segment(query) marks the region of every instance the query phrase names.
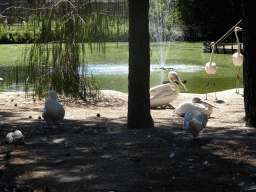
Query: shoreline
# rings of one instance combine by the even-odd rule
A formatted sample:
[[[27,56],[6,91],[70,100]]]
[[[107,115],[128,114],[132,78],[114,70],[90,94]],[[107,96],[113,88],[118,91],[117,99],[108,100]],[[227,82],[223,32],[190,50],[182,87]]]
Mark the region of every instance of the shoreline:
[[[128,98],[128,94],[117,91],[107,90],[102,90],[103,96],[100,101],[87,103],[82,100],[77,100],[70,98],[64,98],[60,97],[58,100],[62,103],[66,111],[66,114],[64,120],[79,120],[86,121],[87,118],[96,117],[96,113],[100,113],[101,117],[105,118],[116,119],[122,118],[125,122],[127,118]],[[32,97],[25,97],[24,92],[0,92],[0,104],[2,113],[8,112],[14,114],[9,116],[4,115],[0,116],[0,121],[11,122],[19,121],[20,122],[28,122],[39,121],[45,123],[44,120],[38,120],[38,117],[42,115],[45,99],[33,101]],[[236,94],[234,89],[216,92],[218,100],[219,99],[225,102],[221,103],[214,103],[215,97],[215,93],[208,93],[208,102],[213,104],[219,108],[214,108],[214,109],[210,119],[209,120],[208,125],[215,124],[219,127],[222,122],[223,126],[228,126],[228,123],[234,124],[244,118],[245,114],[244,107],[244,97],[240,94]],[[155,122],[162,123],[161,119],[168,119],[168,121],[172,119],[178,119],[182,122],[182,118],[178,117],[177,115],[173,114],[171,109],[156,109],[158,110],[151,109],[151,115]],[[205,94],[180,93],[178,97],[171,103],[176,109],[181,103],[189,101],[196,95],[205,101]],[[240,93],[243,93],[243,89],[239,89]],[[239,127],[243,127],[243,125],[239,123]],[[33,118],[28,118],[30,116]]]

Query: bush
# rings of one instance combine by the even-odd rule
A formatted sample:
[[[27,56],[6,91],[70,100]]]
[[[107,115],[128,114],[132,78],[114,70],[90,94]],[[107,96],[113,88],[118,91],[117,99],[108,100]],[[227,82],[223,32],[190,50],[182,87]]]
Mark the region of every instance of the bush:
[[[1,26],[0,29],[0,43],[3,44],[11,44],[28,43],[32,43],[34,40],[34,33],[23,27],[21,28],[15,29],[14,31],[10,30],[9,29],[8,31],[6,26]]]

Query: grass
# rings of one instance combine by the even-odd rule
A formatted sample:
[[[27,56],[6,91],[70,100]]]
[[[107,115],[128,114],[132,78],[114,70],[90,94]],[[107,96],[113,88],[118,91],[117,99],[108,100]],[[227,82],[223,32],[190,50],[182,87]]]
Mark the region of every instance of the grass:
[[[9,66],[14,64],[17,59],[22,57],[22,54],[26,47],[29,49],[31,45],[32,44],[0,44],[0,66]]]

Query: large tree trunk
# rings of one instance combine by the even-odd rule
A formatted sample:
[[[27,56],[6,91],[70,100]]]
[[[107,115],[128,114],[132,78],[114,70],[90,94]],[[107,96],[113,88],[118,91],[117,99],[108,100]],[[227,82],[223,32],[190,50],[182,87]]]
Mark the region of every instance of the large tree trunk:
[[[244,99],[245,107],[246,125],[249,126],[256,127],[256,99],[255,101],[256,95],[256,75],[254,74],[256,70],[255,69],[256,66],[254,58],[255,44],[254,24],[255,20],[253,16],[251,11],[253,6],[254,1],[242,0],[243,16],[243,34],[244,56],[243,70],[244,84]]]
[[[150,81],[150,59],[149,36],[149,25],[148,15],[149,9],[149,0],[129,0],[129,81],[128,112],[128,128],[145,128],[153,126],[153,121],[150,112],[149,79]]]

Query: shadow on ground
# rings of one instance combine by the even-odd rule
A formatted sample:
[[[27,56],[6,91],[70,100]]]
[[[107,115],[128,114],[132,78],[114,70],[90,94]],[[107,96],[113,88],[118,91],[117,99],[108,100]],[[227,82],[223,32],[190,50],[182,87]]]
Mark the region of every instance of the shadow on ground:
[[[0,157],[1,161],[0,186],[1,191],[11,191],[15,188],[24,191],[44,191],[49,189],[53,191],[241,191],[256,188],[255,181],[256,177],[255,156],[256,146],[254,132],[235,131],[222,127],[207,127],[200,135],[200,140],[193,140],[191,135],[184,133],[182,129],[182,118],[175,122],[169,119],[154,120],[157,122],[154,128],[139,130],[129,130],[126,126],[126,118],[120,118],[112,119],[97,117],[89,118],[84,121],[65,120],[59,129],[49,129],[45,123],[38,120],[28,123],[1,124],[1,148]],[[25,134],[25,144],[19,145],[5,144],[5,136],[14,125]],[[16,115],[9,112],[2,114],[1,118]]]

